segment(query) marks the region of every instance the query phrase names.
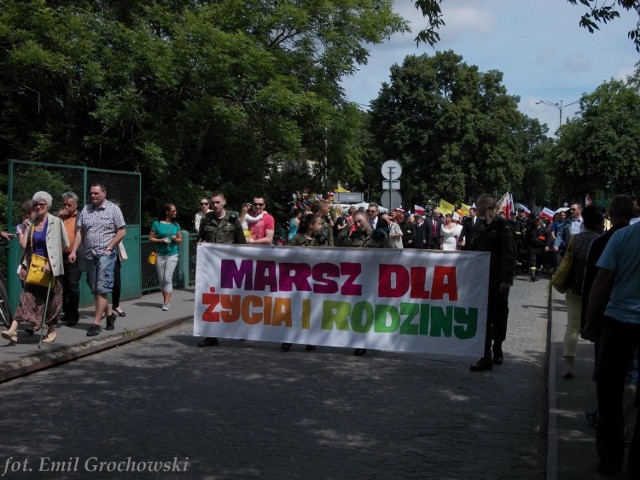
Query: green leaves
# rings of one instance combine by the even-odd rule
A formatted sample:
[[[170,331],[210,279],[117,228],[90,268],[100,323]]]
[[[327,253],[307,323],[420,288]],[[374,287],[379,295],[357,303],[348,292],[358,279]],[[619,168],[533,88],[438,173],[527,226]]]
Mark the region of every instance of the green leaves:
[[[514,141],[523,126],[522,115],[517,112],[516,98],[506,95],[506,89],[501,85],[502,75],[494,71],[483,73],[463,62],[461,56],[449,51],[430,56],[406,56],[402,66],[393,66],[391,70],[391,84],[384,84],[379,97],[372,103],[371,122],[378,147],[382,149],[387,158],[399,158],[405,171],[410,172],[416,181],[403,181],[403,197],[416,203],[424,203],[427,196],[441,196],[451,201],[467,203],[479,193],[510,190],[523,176],[521,144]]]

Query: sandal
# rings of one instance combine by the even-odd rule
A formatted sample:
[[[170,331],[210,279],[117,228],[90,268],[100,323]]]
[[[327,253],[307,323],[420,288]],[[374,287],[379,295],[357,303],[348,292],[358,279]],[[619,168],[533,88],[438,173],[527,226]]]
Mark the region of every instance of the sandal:
[[[12,332],[8,330],[6,330],[1,332],[1,336],[5,339],[10,341],[12,343],[17,344],[17,332]]]
[[[57,337],[57,333],[54,331],[55,332],[48,333],[44,339],[43,338],[42,343],[45,343],[50,344],[54,343]]]

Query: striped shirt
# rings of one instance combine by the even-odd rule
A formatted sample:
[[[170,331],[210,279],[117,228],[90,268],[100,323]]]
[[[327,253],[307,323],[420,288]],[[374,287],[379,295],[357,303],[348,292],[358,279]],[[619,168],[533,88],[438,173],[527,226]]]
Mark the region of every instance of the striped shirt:
[[[100,207],[94,207],[93,203],[86,205],[81,212],[77,220],[77,228],[82,229],[83,241],[85,248],[85,255],[88,260],[98,256],[106,249],[118,230],[126,225],[120,208],[106,199]]]

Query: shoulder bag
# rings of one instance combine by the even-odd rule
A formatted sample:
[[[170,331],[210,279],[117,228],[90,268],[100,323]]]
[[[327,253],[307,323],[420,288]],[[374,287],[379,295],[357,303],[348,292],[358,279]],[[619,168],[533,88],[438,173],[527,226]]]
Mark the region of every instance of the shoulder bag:
[[[33,237],[35,226],[32,224],[30,237],[31,249],[31,256],[26,278],[26,283],[30,285],[44,286],[45,287],[50,285],[52,278],[52,273],[43,271],[47,261],[46,257],[33,253]]]
[[[565,254],[560,264],[552,276],[551,281],[552,286],[560,293],[563,294],[568,290],[572,263],[573,258],[573,254],[572,250],[575,237],[574,235],[569,241]]]

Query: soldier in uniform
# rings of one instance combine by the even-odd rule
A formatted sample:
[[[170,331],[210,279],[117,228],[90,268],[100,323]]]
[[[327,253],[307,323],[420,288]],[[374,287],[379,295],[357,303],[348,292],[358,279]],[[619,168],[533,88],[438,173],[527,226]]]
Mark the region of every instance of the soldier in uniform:
[[[470,367],[471,371],[478,371],[491,370],[494,364],[503,364],[502,344],[506,337],[507,323],[509,310],[508,299],[510,287],[513,283],[516,257],[516,249],[511,226],[507,220],[501,218],[495,214],[495,197],[488,195],[481,195],[476,202],[478,216],[483,219],[476,228],[469,250],[490,252],[489,287],[488,298],[487,321],[484,354],[481,359]],[[493,362],[491,355],[493,349]]]
[[[202,242],[232,244],[246,244],[246,239],[237,212],[230,212],[225,209],[226,201],[223,193],[219,191],[213,193],[211,197],[210,210],[201,220],[198,235],[198,241]],[[198,344],[199,347],[218,346],[218,339],[215,337],[207,337]]]

